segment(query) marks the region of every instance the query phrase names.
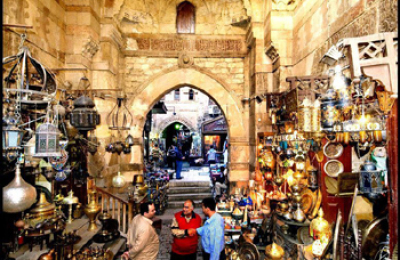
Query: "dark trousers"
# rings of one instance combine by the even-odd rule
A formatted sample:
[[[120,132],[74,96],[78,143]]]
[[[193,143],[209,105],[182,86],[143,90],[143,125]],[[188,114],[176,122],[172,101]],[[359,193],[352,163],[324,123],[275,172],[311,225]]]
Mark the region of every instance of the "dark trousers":
[[[183,255],[177,254],[173,252],[172,251],[170,256],[171,256],[170,260],[196,260],[197,258],[197,252],[192,254]]]
[[[203,260],[209,260],[210,258],[210,254],[205,252],[204,249],[202,253],[203,257]],[[226,260],[225,249],[223,249],[220,254],[219,260]]]

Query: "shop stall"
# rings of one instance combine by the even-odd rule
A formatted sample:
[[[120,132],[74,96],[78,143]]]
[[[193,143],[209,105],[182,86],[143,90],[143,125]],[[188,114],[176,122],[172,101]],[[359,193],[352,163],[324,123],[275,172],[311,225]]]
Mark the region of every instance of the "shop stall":
[[[168,174],[151,173],[135,175],[134,180],[128,180],[121,173],[121,155],[129,155],[134,142],[133,136],[129,134],[133,118],[126,105],[126,97],[117,90],[106,90],[91,88],[89,79],[85,76],[81,77],[80,84],[73,89],[65,83],[61,88],[58,84],[57,70],[48,69],[39,61],[33,57],[30,50],[23,44],[26,36],[22,35],[21,46],[17,54],[3,59],[3,70],[6,74],[3,92],[4,97],[2,143],[2,178],[8,183],[2,190],[4,221],[2,235],[9,241],[2,245],[4,252],[13,259],[111,259],[126,246],[126,238],[120,234],[126,234],[131,220],[139,211],[139,204],[150,200],[154,201],[159,214],[166,206],[167,200]],[[95,131],[100,122],[100,115],[97,111],[94,96],[110,99],[112,104],[106,118],[106,125],[111,134],[110,141],[102,147],[103,155],[96,157],[100,146]],[[110,185],[104,186],[104,165],[95,161],[105,156],[104,153],[116,157],[117,173],[110,177]],[[93,161],[89,163],[89,155]]]
[[[344,39],[330,49],[321,60],[328,68],[327,73],[323,75],[291,76],[286,78],[287,86],[283,92],[267,94],[267,111],[272,127],[272,132],[260,132],[257,136],[257,169],[252,173],[247,187],[233,190],[231,195],[221,199],[217,206],[219,213],[225,217],[225,237],[230,257],[234,259],[381,259],[388,256],[391,221],[398,221],[390,217],[393,213],[393,199],[397,190],[392,180],[397,173],[397,154],[392,138],[397,139],[397,128],[390,123],[397,118],[397,80],[392,77],[398,73],[391,65],[396,58],[390,55],[393,50],[393,39],[397,39],[397,33],[388,33],[359,38]]]

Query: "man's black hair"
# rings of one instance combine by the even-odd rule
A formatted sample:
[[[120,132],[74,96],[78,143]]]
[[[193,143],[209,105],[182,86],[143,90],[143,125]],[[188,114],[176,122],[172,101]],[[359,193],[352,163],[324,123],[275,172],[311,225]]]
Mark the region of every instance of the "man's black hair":
[[[205,208],[209,208],[211,211],[215,211],[216,207],[216,203],[213,197],[207,197],[209,198],[204,198],[202,201],[202,203]]]
[[[223,172],[224,172],[225,168],[226,167],[222,165],[221,167],[220,165],[220,171]]]
[[[145,202],[141,204],[140,205],[140,211],[141,215],[144,215],[144,213],[149,213],[149,206],[153,204],[153,202]]]

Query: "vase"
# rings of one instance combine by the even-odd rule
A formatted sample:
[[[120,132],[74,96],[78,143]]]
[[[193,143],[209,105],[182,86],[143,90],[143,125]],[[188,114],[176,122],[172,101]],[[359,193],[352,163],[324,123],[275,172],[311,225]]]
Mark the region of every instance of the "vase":
[[[85,213],[89,219],[90,220],[88,228],[88,231],[92,231],[97,229],[96,220],[96,218],[99,213],[101,209],[99,205],[97,204],[96,199],[97,199],[96,192],[95,190],[92,190],[90,199],[90,203],[88,204],[84,210]]]

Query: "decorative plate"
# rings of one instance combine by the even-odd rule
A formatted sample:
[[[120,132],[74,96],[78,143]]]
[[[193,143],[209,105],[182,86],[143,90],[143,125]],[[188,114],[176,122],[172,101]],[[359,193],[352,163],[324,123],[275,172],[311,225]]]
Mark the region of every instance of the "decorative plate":
[[[342,145],[338,143],[333,143],[329,142],[324,146],[323,151],[323,152],[326,157],[334,159],[340,157],[343,153],[344,148],[343,147]]]
[[[342,173],[344,169],[343,165],[340,161],[336,160],[331,160],[327,162],[326,162],[324,166],[324,170],[326,174],[330,177],[336,178],[340,174]]]
[[[310,212],[311,212],[313,205],[313,193],[310,189],[306,188],[303,193],[302,196],[301,203],[303,212],[306,214]]]

